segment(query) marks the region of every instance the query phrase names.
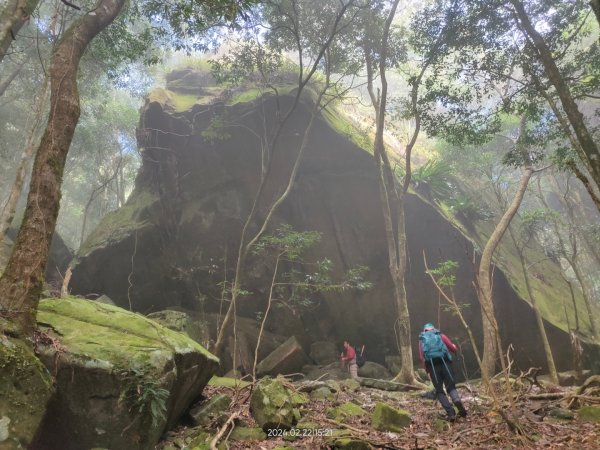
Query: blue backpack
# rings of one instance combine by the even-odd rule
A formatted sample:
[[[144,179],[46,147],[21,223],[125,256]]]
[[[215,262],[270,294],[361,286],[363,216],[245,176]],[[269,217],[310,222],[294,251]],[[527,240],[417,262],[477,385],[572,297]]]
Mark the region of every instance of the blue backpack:
[[[425,361],[430,361],[436,358],[444,358],[450,361],[451,357],[448,350],[441,337],[441,334],[439,330],[434,329],[420,333],[419,338]]]

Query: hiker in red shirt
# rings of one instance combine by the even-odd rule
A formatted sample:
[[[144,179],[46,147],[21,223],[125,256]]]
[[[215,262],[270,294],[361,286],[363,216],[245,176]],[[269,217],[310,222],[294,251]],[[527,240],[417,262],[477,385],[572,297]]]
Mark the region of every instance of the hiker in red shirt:
[[[357,374],[358,368],[356,361],[356,354],[355,350],[348,341],[344,341],[344,346],[345,352],[341,354],[341,361],[348,366],[351,378],[357,378]]]
[[[454,421],[456,417],[456,412],[448,400],[446,393],[448,393],[457,409],[460,417],[467,417],[467,412],[456,389],[452,368],[452,358],[449,352],[457,353],[458,349],[454,343],[445,335],[436,329],[431,323],[425,324],[423,332],[419,336],[419,353],[422,364],[429,376],[435,388],[437,398],[443,407],[447,414],[446,418],[451,421]],[[443,391],[445,386],[446,392]]]

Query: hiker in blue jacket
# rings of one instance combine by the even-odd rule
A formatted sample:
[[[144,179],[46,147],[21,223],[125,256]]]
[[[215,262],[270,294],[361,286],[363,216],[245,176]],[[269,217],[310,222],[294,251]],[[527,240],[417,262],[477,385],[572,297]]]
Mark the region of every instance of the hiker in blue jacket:
[[[450,403],[444,391],[444,385],[448,394],[451,398],[458,411],[459,417],[467,417],[467,412],[456,389],[452,367],[452,359],[450,352],[454,353],[458,350],[456,346],[449,338],[434,327],[430,322],[424,325],[423,331],[419,336],[419,353],[422,365],[427,372],[435,388],[437,398],[446,412],[446,418],[451,421],[455,421],[456,413],[453,407]]]

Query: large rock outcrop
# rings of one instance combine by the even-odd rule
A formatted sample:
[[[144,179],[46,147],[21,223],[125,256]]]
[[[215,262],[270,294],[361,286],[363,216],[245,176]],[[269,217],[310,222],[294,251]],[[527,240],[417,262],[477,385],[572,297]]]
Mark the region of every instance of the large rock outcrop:
[[[47,404],[54,391],[51,374],[35,355],[29,345],[23,341],[5,336],[0,334],[0,448],[4,450],[14,450],[28,448],[32,442],[45,413]]]
[[[194,400],[198,397],[218,366],[218,359],[192,340],[142,316],[117,307],[81,299],[46,299],[39,304],[38,323],[51,340],[39,348],[40,358],[56,378],[56,393],[50,400],[47,412],[32,448],[73,450],[103,448],[128,450],[153,448],[165,430],[173,426]]]
[[[176,306],[216,314],[223,309],[223,284],[231,280],[240,233],[260,180],[264,136],[272,136],[277,119],[277,104],[285,110],[292,103],[292,96],[263,96],[250,101],[225,104],[221,95],[196,97],[216,88],[206,85],[183,90],[178,84],[178,91],[159,89],[150,94],[141,113],[137,139],[144,162],[126,206],[106,217],[81,248],[73,273],[72,287],[75,294],[106,293],[119,305],[131,305],[134,310],[146,313]],[[294,315],[287,307],[273,310],[266,328],[275,335],[296,336],[307,352],[314,341],[340,342],[346,338],[357,344],[365,344],[365,355],[368,360],[383,362],[386,355],[397,354],[394,327],[396,316],[375,167],[372,156],[353,142],[337,113],[329,111],[315,123],[293,191],[274,216],[272,229],[285,222],[298,230],[316,230],[323,234],[322,241],[305,256],[311,261],[326,257],[334,262],[336,276],[356,265],[369,266],[368,278],[374,286],[370,291],[314,294],[315,307]],[[465,306],[464,313],[478,339],[482,336],[480,313],[473,286],[473,257],[493,222],[479,228],[472,236],[456,221],[444,216],[440,210],[414,193],[406,199],[406,224],[409,257],[407,284],[409,306],[415,338],[423,323],[433,321],[462,345],[469,369],[475,361],[459,321],[450,314],[442,313],[441,301],[424,268],[423,253],[427,255],[430,268],[450,258],[460,263],[455,294]],[[500,251],[494,278],[495,300],[504,344],[513,343],[516,366],[545,365],[531,307],[521,297],[522,287],[509,250]],[[310,100],[306,95],[285,126],[274,152],[271,182],[266,185],[266,198],[281,191],[309,120]],[[570,365],[567,335],[556,326],[564,323],[562,299],[567,295],[558,278],[548,276],[532,281],[542,294],[549,335],[559,367]],[[252,320],[265,307],[272,268],[258,258],[245,267],[243,287],[249,293],[238,305],[238,315]],[[208,82],[206,78],[193,77],[186,72],[185,78],[199,83]],[[559,273],[544,262],[549,273]]]

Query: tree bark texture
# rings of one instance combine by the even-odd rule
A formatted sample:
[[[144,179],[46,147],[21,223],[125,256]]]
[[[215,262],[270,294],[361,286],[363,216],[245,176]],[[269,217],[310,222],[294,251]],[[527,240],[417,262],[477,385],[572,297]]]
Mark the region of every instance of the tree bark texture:
[[[38,303],[43,285],[43,278],[60,205],[62,179],[66,158],[80,114],[80,107],[76,76],[80,60],[86,48],[93,38],[114,20],[123,7],[125,0],[98,0],[95,9],[82,16],[73,23],[55,47],[50,68],[51,90],[51,106],[48,122],[35,157],[24,219],[5,271],[0,281],[0,312],[16,325],[16,334],[27,335],[33,333]]]
[[[12,42],[25,22],[29,20],[31,14],[40,2],[40,0],[8,0],[4,8],[0,13],[0,62],[2,61],[8,50]]]
[[[499,348],[497,344],[497,337],[499,332],[498,325],[495,318],[495,312],[493,302],[491,269],[493,256],[496,249],[520,206],[530,179],[533,174],[533,168],[527,167],[524,171],[514,197],[511,203],[492,233],[486,244],[482,253],[477,275],[477,293],[479,302],[481,307],[483,331],[484,335],[483,365],[482,369],[487,377],[492,376],[495,371],[496,361],[498,354]]]
[[[596,143],[585,122],[584,116],[579,110],[578,106],[571,93],[568,85],[562,76],[549,48],[541,35],[536,31],[529,18],[523,4],[520,0],[509,0],[513,6],[520,26],[532,43],[539,56],[540,61],[544,67],[546,75],[556,90],[561,102],[563,108],[576,137],[580,144],[586,158],[583,162],[588,169],[597,187],[600,187],[600,152]]]

